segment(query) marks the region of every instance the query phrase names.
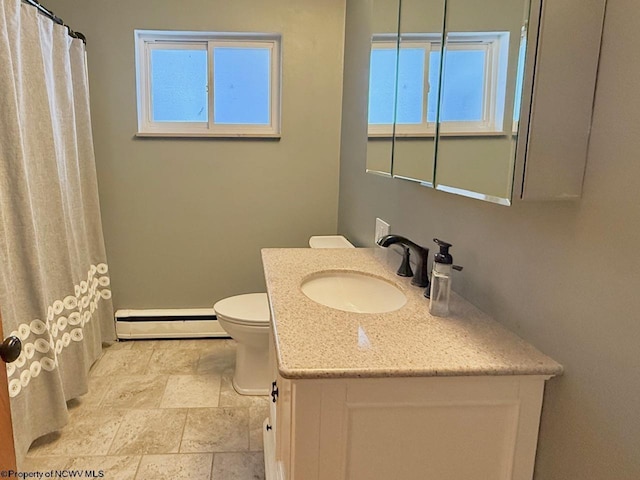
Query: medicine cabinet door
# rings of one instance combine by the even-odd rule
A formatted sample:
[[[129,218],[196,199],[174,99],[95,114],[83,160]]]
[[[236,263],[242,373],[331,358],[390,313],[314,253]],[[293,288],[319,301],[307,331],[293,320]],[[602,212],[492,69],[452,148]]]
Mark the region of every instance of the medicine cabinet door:
[[[526,50],[526,37],[530,6],[528,0],[447,0],[443,54],[441,58],[442,78],[438,94],[440,99],[438,117],[437,154],[435,173],[435,185],[437,189],[507,205],[511,204],[514,176],[520,107]]]
[[[400,7],[400,0],[372,0],[367,24],[369,28],[368,35],[370,43],[369,83],[368,88],[367,155],[366,166],[367,172],[391,177],[393,157],[393,138],[396,103],[396,86],[398,59],[398,26]]]
[[[393,177],[416,181],[428,186],[433,186],[436,151],[436,125],[438,113],[438,96],[439,88],[445,0],[402,0],[401,4],[399,24],[399,47],[393,155]]]

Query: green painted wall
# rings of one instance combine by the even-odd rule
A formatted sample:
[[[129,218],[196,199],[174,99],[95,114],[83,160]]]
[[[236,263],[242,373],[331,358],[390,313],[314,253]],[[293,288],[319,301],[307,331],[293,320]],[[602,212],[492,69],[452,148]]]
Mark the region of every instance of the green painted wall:
[[[636,57],[640,31],[636,0],[609,0],[608,5],[592,135],[582,201],[571,203],[517,203],[510,208],[435,191],[410,182],[365,174],[366,132],[366,99],[359,95],[362,73],[357,50],[348,44],[357,35],[354,22],[365,2],[351,0],[348,4],[340,186],[339,231],[360,246],[373,244],[375,216],[388,220],[392,230],[432,249],[434,236],[452,242],[455,262],[465,266],[464,272],[454,274],[453,288],[492,316],[565,366],[565,375],[547,383],[536,469],[537,480],[637,480],[640,476],[640,415],[638,409],[640,394],[640,164],[640,137],[634,127],[640,124],[639,64],[629,60]]]
[[[93,126],[104,230],[116,308],[158,308],[209,307],[220,298],[245,292],[265,290],[259,249],[263,247],[303,247],[312,234],[332,234],[337,230],[337,216],[344,23],[344,0],[274,0],[267,2],[251,0],[161,0],[111,1],[59,0],[51,8],[71,26],[87,35]],[[170,139],[134,138],[137,126],[133,29],[278,32],[282,34],[282,138],[278,140]]]

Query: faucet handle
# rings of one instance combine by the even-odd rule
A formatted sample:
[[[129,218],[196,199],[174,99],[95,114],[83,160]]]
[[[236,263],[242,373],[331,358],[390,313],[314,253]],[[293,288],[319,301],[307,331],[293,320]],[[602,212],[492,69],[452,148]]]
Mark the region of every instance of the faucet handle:
[[[410,261],[410,248],[404,245],[401,245],[404,251],[403,260],[396,274],[403,277],[411,277],[414,275],[412,271]]]

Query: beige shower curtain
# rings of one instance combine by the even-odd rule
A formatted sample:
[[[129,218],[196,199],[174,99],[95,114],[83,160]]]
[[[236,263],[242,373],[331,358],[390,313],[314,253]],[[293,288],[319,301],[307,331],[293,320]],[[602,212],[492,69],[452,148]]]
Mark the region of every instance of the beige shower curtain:
[[[5,335],[17,335],[23,342],[23,351],[18,360],[7,367],[16,450],[19,461],[35,438],[60,428],[67,422],[67,401],[87,392],[87,371],[101,353],[101,343],[115,338],[109,275],[103,241],[89,111],[88,87],[84,43],[68,36],[66,28],[56,24],[19,0],[1,0],[0,17],[0,305]]]

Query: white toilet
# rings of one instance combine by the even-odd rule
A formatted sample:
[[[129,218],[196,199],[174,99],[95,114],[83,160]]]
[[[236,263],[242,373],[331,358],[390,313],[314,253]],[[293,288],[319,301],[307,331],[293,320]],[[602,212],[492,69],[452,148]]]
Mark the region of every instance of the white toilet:
[[[213,307],[220,325],[229,335],[237,341],[236,365],[233,380],[234,389],[239,393],[245,395],[268,395],[273,375],[269,372],[268,349],[270,321],[270,315],[268,298],[266,293],[250,293],[231,297],[218,301]],[[309,242],[311,248],[355,248],[346,238],[341,236],[312,236]]]
[[[268,299],[266,293],[253,293],[230,297],[219,301],[213,306],[220,326],[233,338],[237,341],[236,363],[233,381],[233,386],[238,393],[245,395],[265,395],[269,394],[270,376],[268,366],[268,350],[269,324],[270,316]]]

